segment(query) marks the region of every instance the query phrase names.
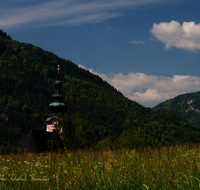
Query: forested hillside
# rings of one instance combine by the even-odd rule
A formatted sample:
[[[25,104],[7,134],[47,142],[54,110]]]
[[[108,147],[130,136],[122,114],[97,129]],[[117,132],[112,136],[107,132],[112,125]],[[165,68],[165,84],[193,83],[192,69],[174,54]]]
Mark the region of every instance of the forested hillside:
[[[200,128],[200,92],[196,92],[194,93],[187,93],[165,101],[166,102],[163,102],[154,107],[154,109],[157,109],[169,111],[176,114],[181,117],[185,119],[190,123]]]
[[[45,119],[51,114],[47,107],[52,101],[51,97],[54,92],[54,88],[53,84],[57,74],[56,68],[59,63],[61,70],[61,79],[63,83],[62,91],[65,97],[64,101],[68,108],[67,114],[72,118],[78,112],[80,117],[89,123],[89,126],[94,132],[98,141],[110,136],[118,136],[125,130],[140,127],[148,134],[156,139],[160,142],[164,143],[164,141],[173,142],[184,142],[188,141],[199,142],[200,138],[200,130],[174,114],[163,111],[146,108],[137,103],[125,97],[111,85],[104,81],[99,77],[79,67],[70,61],[62,59],[50,52],[46,51],[27,43],[20,43],[11,39],[7,34],[0,30],[0,122],[0,140],[4,137],[4,141],[0,141],[1,145],[5,146],[5,142],[12,144],[14,146],[19,146],[24,137],[22,134],[28,134],[31,129],[36,129],[45,130]],[[10,139],[16,139],[13,143]],[[15,136],[15,138],[10,138],[10,136]]]

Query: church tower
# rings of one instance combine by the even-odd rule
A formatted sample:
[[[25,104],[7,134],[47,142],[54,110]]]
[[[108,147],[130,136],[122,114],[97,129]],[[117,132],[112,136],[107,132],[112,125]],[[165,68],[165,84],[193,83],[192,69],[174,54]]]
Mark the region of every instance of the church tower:
[[[58,64],[58,71],[57,80],[54,82],[55,90],[54,94],[52,95],[53,101],[50,105],[49,103],[49,109],[52,113],[50,117],[48,117],[45,121],[47,126],[46,131],[51,132],[55,129],[54,124],[54,120],[59,117],[57,115],[59,112],[64,113],[66,112],[67,108],[64,102],[63,101],[64,96],[63,95],[61,91],[61,86],[62,88],[63,84],[60,80],[60,67]]]

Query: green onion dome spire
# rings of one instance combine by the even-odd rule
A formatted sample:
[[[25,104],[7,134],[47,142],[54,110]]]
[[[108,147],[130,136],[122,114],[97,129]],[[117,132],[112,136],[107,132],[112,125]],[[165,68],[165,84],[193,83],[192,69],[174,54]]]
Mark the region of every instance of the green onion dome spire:
[[[49,109],[52,113],[51,117],[56,116],[57,116],[58,111],[59,112],[64,113],[67,109],[67,108],[64,102],[63,101],[64,96],[63,95],[61,91],[61,86],[62,88],[63,84],[60,80],[60,67],[58,64],[58,69],[57,69],[58,71],[57,80],[54,82],[55,90],[54,94],[52,95],[53,101],[50,105],[49,103]]]

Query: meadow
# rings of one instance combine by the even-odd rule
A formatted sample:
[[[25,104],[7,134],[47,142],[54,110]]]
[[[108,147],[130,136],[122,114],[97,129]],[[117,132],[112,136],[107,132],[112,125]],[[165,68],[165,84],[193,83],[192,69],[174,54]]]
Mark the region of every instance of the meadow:
[[[118,150],[106,150],[102,151],[90,150],[83,150],[72,152],[65,150],[63,151],[59,150],[55,153],[49,153],[34,155],[35,154],[1,156],[0,161],[0,189],[20,189],[18,190],[27,189],[77,189],[114,189],[142,189],[140,190],[151,189],[166,190],[173,189],[189,189],[200,189],[200,146],[192,144],[180,145],[172,146],[158,148],[149,148],[133,150],[124,149]]]

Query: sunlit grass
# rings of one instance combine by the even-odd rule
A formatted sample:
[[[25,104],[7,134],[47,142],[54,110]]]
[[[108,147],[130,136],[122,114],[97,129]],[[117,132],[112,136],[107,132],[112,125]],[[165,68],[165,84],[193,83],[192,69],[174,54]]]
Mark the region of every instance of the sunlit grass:
[[[200,189],[200,146],[196,145],[178,145],[174,147],[165,147],[157,149],[145,148],[147,149],[129,150],[126,149],[113,151],[109,150],[105,151],[96,151],[92,150],[72,152],[66,150],[63,152],[58,150],[58,153],[49,153],[36,155],[32,154],[22,155],[13,155],[5,156],[0,158],[0,188],[3,189],[65,189],[160,189]]]

